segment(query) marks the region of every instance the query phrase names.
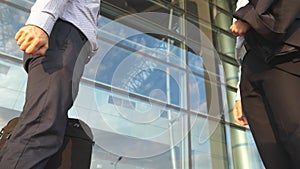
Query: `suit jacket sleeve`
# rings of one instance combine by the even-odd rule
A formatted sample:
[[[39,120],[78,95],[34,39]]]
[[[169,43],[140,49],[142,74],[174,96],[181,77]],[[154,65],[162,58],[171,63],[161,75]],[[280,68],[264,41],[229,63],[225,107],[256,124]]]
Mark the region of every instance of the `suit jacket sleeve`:
[[[242,20],[248,23],[253,29],[267,40],[274,42],[283,42],[284,38],[288,31],[288,28],[294,23],[296,19],[299,19],[300,9],[300,0],[251,0],[248,4],[234,13],[234,17]]]

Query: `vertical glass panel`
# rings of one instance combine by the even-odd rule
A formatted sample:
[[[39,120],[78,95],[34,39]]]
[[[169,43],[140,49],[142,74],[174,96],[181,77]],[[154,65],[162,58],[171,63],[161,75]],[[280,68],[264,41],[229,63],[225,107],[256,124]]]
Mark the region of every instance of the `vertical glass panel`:
[[[226,27],[232,23],[232,13],[229,12],[215,6],[212,6],[212,11],[211,9],[212,13],[213,21],[218,27],[222,29],[227,30],[230,28],[228,27]]]
[[[232,155],[234,168],[245,168],[249,169],[256,168],[264,169],[264,166],[261,160],[259,155],[254,141],[251,133],[249,129],[245,128],[230,127],[231,144],[232,148]]]
[[[16,33],[21,26],[23,26],[27,18],[28,14],[28,13],[25,12],[12,7],[2,3],[0,3],[0,52],[2,52],[7,53],[16,57],[20,57],[22,56],[22,52],[19,48],[14,38]]]
[[[190,81],[189,85],[190,91],[189,90],[190,96],[190,106],[191,110],[200,113],[206,114],[208,113],[207,104],[206,95],[205,80],[204,81],[203,77],[199,77],[194,75],[190,75]]]
[[[27,75],[22,66],[22,64],[20,64],[4,59],[0,59],[0,94],[1,92],[0,99],[0,107],[13,110],[20,111],[22,110],[23,105],[25,101],[25,93],[26,79]]]
[[[235,38],[230,34],[219,31],[214,31],[215,39],[214,43],[217,50],[223,54],[227,55],[226,56],[231,58],[234,59],[235,53]]]
[[[201,14],[200,10],[201,6],[200,7],[201,3],[203,7],[203,1],[199,0],[201,1],[197,0],[199,1],[186,1],[186,9],[188,13],[192,15],[197,17],[198,19]]]
[[[204,76],[204,67],[203,58],[200,56],[192,52],[188,52],[188,61],[189,69],[197,74],[201,76]]]
[[[239,68],[235,65],[225,62],[223,62],[223,64],[225,75],[225,81],[228,86],[235,88],[237,87],[237,83],[239,80]]]
[[[208,27],[209,27],[213,26],[209,23],[211,23],[211,16],[209,8],[209,2],[205,0],[195,0],[191,1],[187,1],[187,13],[186,17],[187,17],[189,21],[193,22],[198,25],[199,23],[201,30],[204,25]]]
[[[225,114],[225,116],[224,120],[234,123],[235,123],[233,115],[233,113],[232,113],[236,98],[236,89],[228,88],[227,87],[226,94],[227,92],[228,102],[228,113]]]
[[[232,7],[233,2],[232,4],[231,1],[217,0],[211,0],[210,3],[214,5],[211,6],[217,6],[217,7],[225,10],[229,12],[232,11],[233,8]]]
[[[191,136],[192,152],[192,157],[193,169],[203,169],[201,168],[210,169],[219,169],[228,168],[226,148],[225,140],[224,126],[219,123],[219,121],[212,120],[198,116],[195,121],[196,122],[192,123]]]

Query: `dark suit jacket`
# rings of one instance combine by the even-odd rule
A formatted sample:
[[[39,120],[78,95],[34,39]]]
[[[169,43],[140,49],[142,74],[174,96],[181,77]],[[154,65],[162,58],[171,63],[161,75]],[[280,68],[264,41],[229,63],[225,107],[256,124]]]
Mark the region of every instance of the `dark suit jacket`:
[[[250,0],[246,6],[241,8],[234,13],[234,18],[235,17],[248,23],[252,28],[251,30],[247,32],[245,36],[246,42],[246,46],[248,45],[249,49],[254,49],[255,53],[265,61],[268,65],[272,66],[272,65],[291,73],[295,74],[300,75],[300,5],[300,0]],[[299,53],[291,56],[289,53],[295,52],[295,51]]]
[[[300,47],[300,0],[250,0],[248,4],[234,13],[234,17],[242,20],[250,24],[253,29],[267,40],[273,43],[279,43],[283,42],[289,44],[293,46]]]

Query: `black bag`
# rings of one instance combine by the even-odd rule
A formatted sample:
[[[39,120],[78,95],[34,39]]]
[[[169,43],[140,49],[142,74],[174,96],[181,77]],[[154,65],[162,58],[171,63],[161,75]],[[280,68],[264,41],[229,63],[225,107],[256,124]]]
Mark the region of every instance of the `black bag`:
[[[71,118],[68,118],[65,135],[62,147],[60,148],[58,152],[51,157],[50,158],[45,168],[46,169],[89,169],[90,167],[92,151],[92,147],[94,143],[93,140],[93,136],[90,128],[87,124],[80,120]],[[12,131],[16,125],[19,119],[18,117],[17,117],[10,120],[7,124],[1,131],[0,146],[0,150],[4,144],[10,137]]]
[[[63,144],[59,151],[50,158],[45,169],[89,169],[91,160],[93,141],[93,136],[90,128],[87,124],[80,120],[76,119],[69,118],[67,124],[66,131]]]

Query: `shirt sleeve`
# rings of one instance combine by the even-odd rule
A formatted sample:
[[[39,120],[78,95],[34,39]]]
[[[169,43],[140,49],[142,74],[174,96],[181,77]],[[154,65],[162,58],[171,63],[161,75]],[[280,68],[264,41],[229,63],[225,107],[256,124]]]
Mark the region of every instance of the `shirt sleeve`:
[[[239,68],[238,78],[237,89],[237,91],[235,100],[238,101],[236,100],[241,100],[240,90],[240,86],[241,74],[241,65]]]
[[[243,36],[240,36],[236,37],[236,39],[235,54],[235,58],[237,62],[237,63],[241,64],[241,62],[243,58],[244,54],[243,49],[244,42],[244,38]],[[236,4],[236,10],[237,10],[243,7],[249,3],[249,1],[247,0],[238,0]],[[237,21],[235,20],[237,19],[233,18],[233,22]]]
[[[236,7],[235,11],[236,11],[245,6],[246,5],[248,5],[246,4],[250,2],[247,0],[238,0],[236,3]],[[233,22],[237,21],[236,20],[235,16],[234,18],[233,16]]]
[[[250,3],[243,7],[238,10],[234,13],[234,17],[242,20],[250,24],[252,28],[266,39],[270,41],[277,42],[282,41],[290,25],[295,21],[298,16],[299,18],[300,10],[300,0],[258,0],[254,2],[256,3],[250,1]]]
[[[37,0],[33,6],[32,6],[30,14],[25,24],[28,25],[34,25],[39,27],[45,31],[48,35],[49,36],[56,21],[62,14],[65,6],[67,4],[68,0]]]

